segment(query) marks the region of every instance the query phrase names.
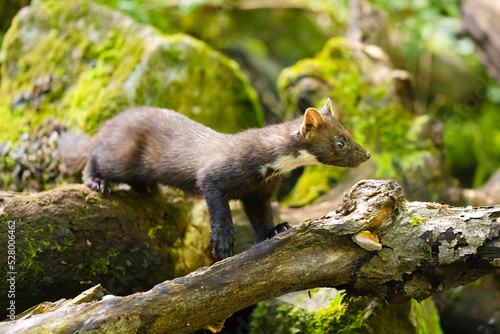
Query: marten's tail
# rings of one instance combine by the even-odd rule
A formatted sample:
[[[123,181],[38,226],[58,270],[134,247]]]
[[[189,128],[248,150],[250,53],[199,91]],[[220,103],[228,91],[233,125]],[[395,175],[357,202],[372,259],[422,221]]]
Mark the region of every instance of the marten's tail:
[[[67,132],[62,135],[59,146],[59,154],[61,162],[61,170],[65,173],[71,175],[80,171],[84,168],[93,146],[93,140],[88,138],[82,133]]]

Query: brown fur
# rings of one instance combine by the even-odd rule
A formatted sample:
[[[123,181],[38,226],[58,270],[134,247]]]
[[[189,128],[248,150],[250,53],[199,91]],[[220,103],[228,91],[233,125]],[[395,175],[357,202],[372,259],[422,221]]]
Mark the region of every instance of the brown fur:
[[[82,167],[84,162],[83,180],[92,190],[109,191],[108,181],[126,183],[139,190],[160,183],[179,188],[190,193],[202,195],[207,202],[212,229],[211,243],[215,259],[221,259],[231,255],[234,238],[231,215],[228,203],[228,199],[240,199],[259,239],[263,240],[273,228],[270,203],[273,193],[280,181],[283,174],[300,165],[318,163],[348,167],[356,167],[370,156],[336,120],[329,101],[320,111],[310,107],[303,116],[293,121],[257,129],[250,129],[233,135],[221,134],[171,110],[145,107],[131,109],[121,113],[104,123],[98,134],[85,143],[81,143],[67,156],[62,158],[72,171]]]

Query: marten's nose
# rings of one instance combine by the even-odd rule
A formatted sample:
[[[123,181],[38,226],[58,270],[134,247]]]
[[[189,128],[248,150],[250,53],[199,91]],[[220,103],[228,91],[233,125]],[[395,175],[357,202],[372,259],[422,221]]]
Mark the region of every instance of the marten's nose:
[[[366,151],[365,156],[368,160],[371,156],[372,155],[368,152],[367,153]]]

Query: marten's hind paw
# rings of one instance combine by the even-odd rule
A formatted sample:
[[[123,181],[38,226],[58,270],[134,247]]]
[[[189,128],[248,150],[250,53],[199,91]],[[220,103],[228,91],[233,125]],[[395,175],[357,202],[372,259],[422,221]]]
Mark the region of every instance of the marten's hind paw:
[[[213,233],[210,241],[210,245],[212,249],[212,255],[215,260],[218,261],[222,260],[233,255],[234,239],[235,241],[234,232],[232,231],[226,234],[221,234],[217,235],[217,233]]]
[[[84,183],[91,189],[95,191],[100,191],[101,193],[110,192],[111,190],[109,185],[107,181],[101,179],[96,177],[92,178],[87,178]]]
[[[275,226],[268,234],[266,239],[269,239],[293,227],[289,222],[284,222]]]

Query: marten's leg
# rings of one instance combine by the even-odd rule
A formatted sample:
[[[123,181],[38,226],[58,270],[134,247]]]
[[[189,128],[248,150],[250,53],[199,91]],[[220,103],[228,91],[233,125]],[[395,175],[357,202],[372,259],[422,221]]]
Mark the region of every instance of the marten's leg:
[[[274,226],[273,221],[273,215],[271,205],[271,195],[264,195],[256,193],[248,195],[242,199],[245,211],[257,235],[259,241],[262,241],[266,239],[271,238],[276,235],[287,230],[293,226],[290,223],[286,222]]]
[[[210,247],[211,245],[213,258],[218,261],[233,255],[233,250],[235,237],[234,232],[231,213],[228,200],[218,191],[211,191],[203,193],[206,201],[208,209],[211,228]]]
[[[91,153],[83,171],[82,177],[84,184],[88,186],[90,189],[104,193],[105,192],[110,192],[110,187],[107,181],[100,177],[99,168],[97,161],[96,155]]]
[[[265,240],[268,236],[270,232],[274,229],[272,208],[271,207],[271,194],[266,193],[254,192],[256,193],[251,193],[242,198],[241,200],[243,204],[245,212],[249,219],[257,235],[259,241]]]

